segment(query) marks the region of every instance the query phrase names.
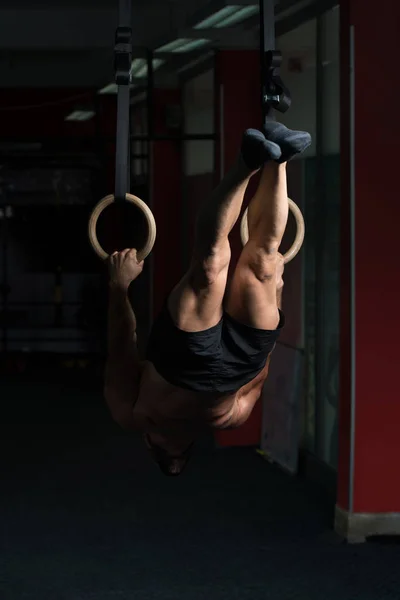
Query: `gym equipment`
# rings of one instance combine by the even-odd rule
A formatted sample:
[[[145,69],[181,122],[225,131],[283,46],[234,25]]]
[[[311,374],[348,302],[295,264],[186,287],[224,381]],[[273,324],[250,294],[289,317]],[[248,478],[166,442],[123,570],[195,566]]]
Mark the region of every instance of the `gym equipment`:
[[[262,107],[263,123],[267,119],[274,119],[274,110],[284,113],[290,108],[291,102],[291,97],[289,91],[284,84],[280,76],[280,67],[282,63],[282,52],[275,50],[275,0],[259,0],[260,26],[260,44],[261,66],[262,98]]]
[[[97,223],[102,211],[114,203],[131,203],[144,214],[147,230],[144,235],[145,240],[142,246],[136,248],[139,261],[144,260],[150,253],[154,245],[156,237],[156,226],[154,217],[149,207],[139,198],[130,194],[130,129],[129,125],[130,117],[130,92],[132,55],[131,0],[119,0],[119,25],[116,31],[114,54],[114,61],[115,81],[118,87],[117,102],[116,156],[115,165],[115,190],[114,195],[109,195],[104,198],[96,205],[91,214],[88,226],[88,234],[91,245],[98,256],[105,261],[109,255],[101,246],[97,237]],[[128,223],[124,223],[124,230],[128,229]]]
[[[150,253],[154,245],[156,237],[156,225],[154,217],[149,207],[138,197],[128,193],[125,195],[126,201],[130,203],[141,211],[145,217],[146,227],[146,231],[144,243],[140,248],[137,248],[137,257],[139,261],[144,260]],[[103,249],[98,241],[96,232],[98,220],[103,210],[115,202],[115,195],[108,195],[99,202],[95,207],[90,217],[88,232],[91,244],[96,253],[101,259],[106,260],[109,256],[107,252]]]
[[[259,0],[260,14],[260,44],[261,66],[262,98],[262,110],[263,122],[276,119],[274,111],[284,113],[291,107],[291,96],[289,90],[284,84],[280,76],[280,67],[282,63],[282,52],[275,50],[275,0]],[[284,257],[285,264],[291,261],[298,253],[303,243],[305,234],[305,222],[299,207],[288,197],[289,207],[295,218],[297,227],[294,243]],[[247,243],[249,237],[247,217],[248,208],[242,216],[240,232],[243,246]]]
[[[288,197],[289,208],[295,218],[297,229],[295,239],[291,247],[284,255],[284,263],[287,264],[297,255],[303,243],[305,234],[305,223],[301,212],[298,206]],[[248,215],[248,210],[247,208],[242,218],[240,231],[242,244],[245,245],[249,239],[247,213]]]

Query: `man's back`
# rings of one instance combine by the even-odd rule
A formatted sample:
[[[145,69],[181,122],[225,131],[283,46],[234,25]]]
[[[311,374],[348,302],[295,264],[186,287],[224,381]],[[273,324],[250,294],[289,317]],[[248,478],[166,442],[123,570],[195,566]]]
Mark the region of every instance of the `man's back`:
[[[244,420],[244,412],[250,411],[260,396],[263,384],[268,374],[269,359],[264,369],[250,382],[243,386],[237,392],[227,393],[197,392],[180,388],[166,381],[156,370],[153,364],[147,360],[143,365],[142,375],[138,399],[134,411],[143,428],[150,433],[162,435],[166,437],[180,435],[184,438],[195,435],[206,429],[220,429],[238,426],[237,419]]]

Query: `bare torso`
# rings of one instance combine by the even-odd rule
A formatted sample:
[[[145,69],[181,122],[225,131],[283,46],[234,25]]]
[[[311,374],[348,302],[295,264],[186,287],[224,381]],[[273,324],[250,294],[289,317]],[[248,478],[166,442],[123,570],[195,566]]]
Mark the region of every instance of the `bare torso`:
[[[244,423],[249,416],[254,405],[260,396],[263,384],[268,374],[269,358],[265,367],[257,377],[234,393],[222,395],[205,393],[197,393],[174,386],[161,377],[150,362],[144,362],[143,367],[139,395],[134,411],[135,418],[142,431],[148,433],[153,443],[160,445],[172,452],[179,452],[184,449],[200,434],[207,429],[220,429],[237,427]]]

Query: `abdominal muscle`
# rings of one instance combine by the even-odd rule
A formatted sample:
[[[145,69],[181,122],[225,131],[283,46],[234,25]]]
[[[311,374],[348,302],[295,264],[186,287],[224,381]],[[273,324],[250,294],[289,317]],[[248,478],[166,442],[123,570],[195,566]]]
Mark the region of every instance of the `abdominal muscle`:
[[[234,393],[221,395],[222,394],[201,393],[179,388],[169,383],[157,372],[152,363],[144,362],[139,397],[135,406],[134,413],[143,425],[144,429],[153,436],[185,438],[185,442],[192,439],[207,429],[218,429],[233,428],[239,426],[247,420],[255,403],[260,396],[263,384],[267,376],[270,358],[268,358],[265,368],[250,382]]]

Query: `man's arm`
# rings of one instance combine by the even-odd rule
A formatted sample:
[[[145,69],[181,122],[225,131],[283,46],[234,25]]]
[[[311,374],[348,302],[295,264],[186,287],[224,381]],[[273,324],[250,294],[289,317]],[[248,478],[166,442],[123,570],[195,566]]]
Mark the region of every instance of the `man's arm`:
[[[128,358],[136,361],[137,353],[137,349],[136,340],[137,336],[136,331],[137,324],[135,315],[128,296],[128,289],[119,286],[111,282],[109,286],[108,323],[107,331],[108,339],[108,351],[109,355],[119,358]]]
[[[108,319],[108,354],[105,377],[105,395],[107,404],[114,419],[123,429],[132,430],[138,430],[138,423],[134,417],[133,410],[139,394],[141,368],[136,341],[136,319],[128,295],[129,283],[142,271],[142,265],[138,265],[136,261],[136,253],[125,251],[111,256],[110,273]]]
[[[105,398],[113,419],[125,430],[138,430],[138,424],[134,418],[133,410],[139,394],[140,376],[141,371],[136,342],[136,319],[126,291],[110,286],[109,295],[108,326],[108,355],[105,374]]]

